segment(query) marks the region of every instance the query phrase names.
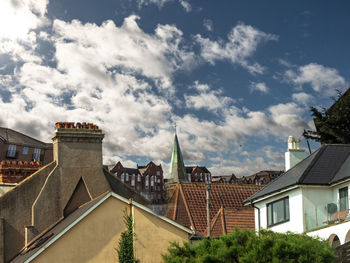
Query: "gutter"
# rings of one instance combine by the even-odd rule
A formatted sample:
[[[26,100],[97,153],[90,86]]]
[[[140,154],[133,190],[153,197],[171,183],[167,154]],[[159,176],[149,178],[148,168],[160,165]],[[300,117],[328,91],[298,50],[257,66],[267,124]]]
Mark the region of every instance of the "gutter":
[[[258,210],[258,234],[260,237],[260,230],[261,226],[260,221],[260,208],[254,205],[252,200],[251,202],[250,200],[250,205],[254,208]]]

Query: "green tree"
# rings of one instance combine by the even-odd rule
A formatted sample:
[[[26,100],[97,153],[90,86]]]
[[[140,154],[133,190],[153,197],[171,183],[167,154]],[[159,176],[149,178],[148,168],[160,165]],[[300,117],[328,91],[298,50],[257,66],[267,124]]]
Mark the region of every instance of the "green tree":
[[[135,259],[134,252],[134,240],[133,223],[133,219],[132,214],[128,215],[126,210],[124,210],[124,222],[127,229],[123,232],[122,231],[121,236],[119,242],[117,251],[118,253],[119,262],[122,263],[130,263],[139,262]]]
[[[165,263],[177,263],[184,262],[191,263],[200,262],[204,263],[215,262],[221,263],[228,262],[253,263],[280,263],[284,262],[307,263],[329,263],[334,262],[336,258],[334,249],[330,247],[328,242],[302,234],[288,233],[284,234],[267,231],[261,231],[259,237],[254,231],[242,230],[236,229],[232,234],[222,236],[218,239],[213,238],[209,239],[204,239],[194,245],[185,242],[181,247],[178,243],[173,243],[168,249],[168,253],[162,256]]]
[[[314,122],[316,127],[316,131],[304,131],[303,136],[307,138],[321,142],[322,144],[333,143],[350,144],[350,88],[343,94],[339,93],[338,100],[334,99],[335,101],[333,105],[328,109],[322,108],[320,110],[314,107],[311,107],[312,116],[314,117]]]

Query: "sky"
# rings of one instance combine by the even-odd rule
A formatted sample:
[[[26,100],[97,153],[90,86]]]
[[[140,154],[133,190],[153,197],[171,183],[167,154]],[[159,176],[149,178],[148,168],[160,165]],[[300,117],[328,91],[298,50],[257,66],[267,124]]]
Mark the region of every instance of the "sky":
[[[307,148],[301,132],[305,129],[314,129],[310,107],[330,107],[339,91],[343,92],[349,87],[350,77],[350,1],[252,1],[126,0],[0,0],[0,126],[11,128],[49,143],[55,130],[54,125],[58,121],[94,122],[106,133],[103,145],[104,164],[112,164],[120,160],[126,166],[133,167],[153,161],[163,166],[164,174],[168,175],[175,125],[186,165],[204,165],[215,175],[250,175],[261,170],[283,170],[288,135],[302,139],[302,147]],[[311,142],[312,150],[318,149],[319,144]]]

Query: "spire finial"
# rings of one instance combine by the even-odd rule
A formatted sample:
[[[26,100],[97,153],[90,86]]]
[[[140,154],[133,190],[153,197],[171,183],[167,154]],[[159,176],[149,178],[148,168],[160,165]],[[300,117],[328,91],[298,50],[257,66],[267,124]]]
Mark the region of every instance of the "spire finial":
[[[177,129],[176,131],[177,126],[176,122],[174,122],[174,126],[175,134],[177,133]]]

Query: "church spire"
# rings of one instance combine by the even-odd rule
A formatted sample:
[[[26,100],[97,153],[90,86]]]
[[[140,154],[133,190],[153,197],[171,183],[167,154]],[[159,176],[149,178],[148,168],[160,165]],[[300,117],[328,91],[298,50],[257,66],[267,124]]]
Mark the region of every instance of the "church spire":
[[[171,182],[175,183],[179,183],[182,181],[187,181],[186,177],[185,168],[181,151],[177,136],[176,129],[176,122],[175,125],[175,134],[174,138],[172,154],[170,166],[170,172],[169,170],[170,178]]]

